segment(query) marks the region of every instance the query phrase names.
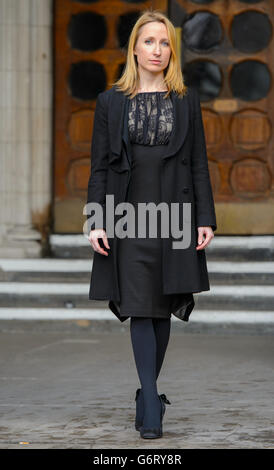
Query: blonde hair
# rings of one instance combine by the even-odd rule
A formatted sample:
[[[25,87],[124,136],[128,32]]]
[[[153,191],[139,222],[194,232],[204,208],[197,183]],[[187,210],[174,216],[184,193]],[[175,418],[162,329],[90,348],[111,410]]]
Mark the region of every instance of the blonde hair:
[[[118,89],[133,98],[137,93],[137,82],[139,77],[137,60],[134,53],[134,49],[139,36],[139,31],[142,26],[151,22],[156,21],[161,22],[166,25],[171,52],[169,64],[164,71],[164,81],[168,90],[165,96],[167,98],[172,90],[178,93],[179,97],[183,97],[187,91],[187,86],[185,85],[181,69],[181,63],[180,58],[177,53],[177,41],[175,28],[169,19],[161,11],[149,9],[140,13],[140,16],[136,22],[131,32],[128,43],[127,58],[125,67],[122,75],[119,80],[113,83]]]

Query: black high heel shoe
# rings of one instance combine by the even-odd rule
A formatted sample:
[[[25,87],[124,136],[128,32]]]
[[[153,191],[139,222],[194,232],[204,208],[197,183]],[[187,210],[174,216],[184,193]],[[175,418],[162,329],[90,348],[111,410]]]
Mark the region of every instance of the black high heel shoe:
[[[137,410],[138,404],[138,400],[140,397],[141,388],[138,388],[136,391],[135,402],[136,400],[136,411],[135,424],[135,428],[138,432],[143,423],[143,417],[142,419],[138,419],[137,417],[138,415]],[[171,403],[167,398],[165,394],[160,394],[162,395],[157,395],[162,399],[165,404],[171,404]],[[165,405],[164,407],[163,416],[165,412]]]
[[[171,404],[164,394],[160,394],[162,395],[158,395],[160,402],[161,406],[160,421],[160,427],[158,428],[144,428],[142,425],[140,428],[140,437],[144,438],[145,439],[151,439],[158,438],[162,437],[163,434],[162,429],[162,422],[166,407],[165,408],[165,403]]]

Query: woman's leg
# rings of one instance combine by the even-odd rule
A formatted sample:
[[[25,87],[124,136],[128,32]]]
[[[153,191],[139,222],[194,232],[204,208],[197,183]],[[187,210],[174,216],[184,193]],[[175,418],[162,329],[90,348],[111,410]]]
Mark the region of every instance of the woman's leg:
[[[166,319],[158,318],[153,318],[153,324],[155,333],[156,341],[156,350],[157,348],[156,357],[156,380],[158,379],[165,355],[169,340],[170,335],[171,321],[170,317]]]
[[[158,379],[165,355],[169,340],[170,335],[171,319],[169,318],[165,319],[159,318],[155,318],[152,320],[154,329],[156,341],[156,380]],[[144,404],[143,391],[141,387],[136,408],[136,417],[138,421],[142,421],[144,414]]]
[[[152,318],[136,317],[131,317],[130,327],[132,344],[136,366],[142,389],[143,394],[144,412],[144,416],[143,425],[145,428],[160,427],[160,414],[161,406],[159,401],[156,381],[157,379],[156,374],[157,350],[156,337],[152,320]]]

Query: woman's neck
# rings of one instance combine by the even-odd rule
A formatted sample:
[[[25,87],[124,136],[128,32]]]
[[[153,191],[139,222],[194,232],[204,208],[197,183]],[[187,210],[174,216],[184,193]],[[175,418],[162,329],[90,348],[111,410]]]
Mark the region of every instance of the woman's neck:
[[[158,92],[164,92],[168,91],[167,89],[163,90],[154,90],[156,89],[151,90],[141,89],[137,89],[138,94],[139,93],[143,93]]]
[[[162,81],[158,83],[150,83],[144,84],[146,83],[141,83],[137,84],[137,92],[145,92],[164,91],[168,91],[166,86],[165,82]]]

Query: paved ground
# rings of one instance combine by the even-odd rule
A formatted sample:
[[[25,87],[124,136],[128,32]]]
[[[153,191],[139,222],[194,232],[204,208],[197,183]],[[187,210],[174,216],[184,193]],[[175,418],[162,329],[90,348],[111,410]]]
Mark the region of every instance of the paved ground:
[[[135,406],[135,391],[139,384],[129,337],[129,325],[111,327],[114,323],[110,322],[102,328],[94,328],[89,321],[80,322],[34,322],[0,321],[0,410],[1,414],[0,441],[1,448],[110,448],[171,448],[175,449],[194,448],[274,448],[273,360],[274,356],[273,334],[258,334],[238,329],[236,334],[229,330],[222,332],[213,329],[206,332],[189,332],[183,324],[177,327],[172,323],[171,336],[164,364],[158,383],[158,393],[165,393],[171,402],[166,408],[163,425],[163,439],[144,440],[134,428]]]

